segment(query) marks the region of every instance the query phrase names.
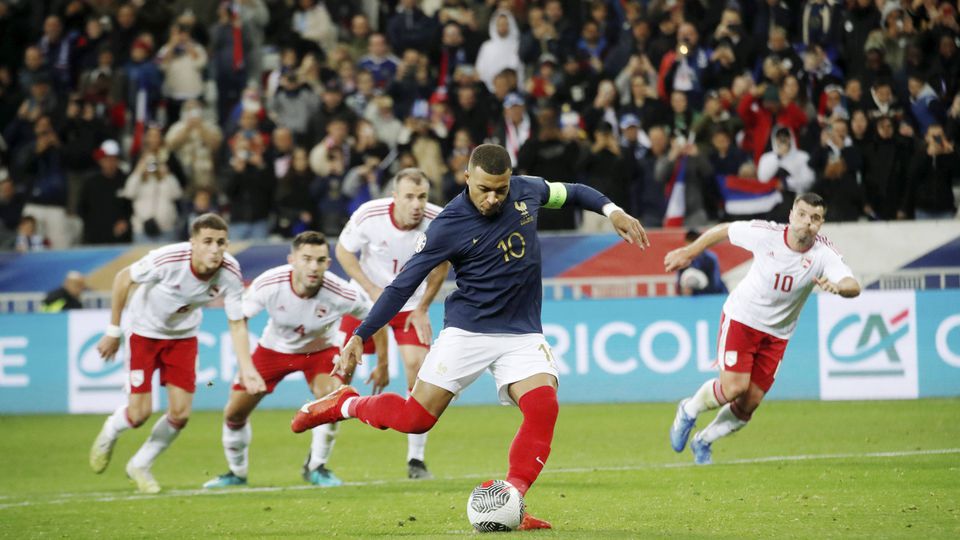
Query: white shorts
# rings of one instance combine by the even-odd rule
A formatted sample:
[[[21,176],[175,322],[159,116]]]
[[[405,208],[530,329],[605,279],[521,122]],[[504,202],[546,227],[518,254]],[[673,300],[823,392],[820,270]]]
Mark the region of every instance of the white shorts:
[[[457,394],[474,382],[488,368],[495,379],[500,402],[505,405],[515,404],[508,394],[508,385],[541,373],[550,374],[560,380],[551,348],[542,334],[479,334],[456,328],[444,328],[432,345],[418,374],[419,379]]]

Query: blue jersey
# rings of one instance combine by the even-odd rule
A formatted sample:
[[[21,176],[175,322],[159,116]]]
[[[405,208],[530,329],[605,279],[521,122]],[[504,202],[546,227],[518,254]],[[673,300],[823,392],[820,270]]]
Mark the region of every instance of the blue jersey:
[[[418,243],[417,252],[407,263],[391,284],[387,286],[367,317],[354,333],[365,340],[390,320],[430,272],[443,261],[450,261],[456,274],[457,290],[446,299],[444,325],[476,333],[506,333],[511,334],[542,333],[541,318],[542,293],[540,244],[537,232],[537,216],[542,207],[559,208],[566,201],[599,213],[610,200],[595,190],[579,184],[548,183],[540,177],[512,176],[509,192],[498,213],[491,216],[483,216],[468,197],[466,190],[452,200],[430,225]]]

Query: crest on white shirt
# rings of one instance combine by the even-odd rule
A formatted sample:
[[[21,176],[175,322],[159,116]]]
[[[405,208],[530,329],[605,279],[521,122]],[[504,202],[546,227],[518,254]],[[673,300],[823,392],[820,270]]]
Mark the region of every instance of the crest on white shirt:
[[[320,305],[316,305],[315,310],[315,314],[317,317],[321,317],[325,316],[328,312],[328,310],[326,306]]]
[[[421,252],[424,248],[426,243],[427,237],[426,239],[426,234],[422,232],[418,234],[416,241],[415,252],[417,253]]]

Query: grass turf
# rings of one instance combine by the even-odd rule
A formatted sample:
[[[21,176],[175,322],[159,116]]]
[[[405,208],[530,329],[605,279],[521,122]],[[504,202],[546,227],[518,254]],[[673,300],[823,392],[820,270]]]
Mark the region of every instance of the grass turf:
[[[526,499],[532,513],[553,522],[555,530],[532,533],[542,537],[595,538],[706,538],[763,537],[960,538],[960,399],[885,402],[766,402],[746,429],[713,445],[715,466],[693,467],[690,453],[673,454],[666,434],[676,406],[670,404],[563,405],[548,466]],[[329,466],[350,485],[329,489],[307,487],[300,478],[300,466],[309,446],[309,435],[293,435],[288,428],[292,411],[265,410],[254,413],[249,488],[208,494],[198,488],[206,480],[227,470],[220,445],[220,414],[197,412],[184,432],[153,469],[165,491],[156,496],[135,495],[122,467],[148,434],[149,427],[124,433],[115,450],[113,462],[103,475],[94,475],[87,466],[87,451],[105,416],[1,416],[0,430],[0,537],[46,537],[331,537],[458,536],[472,532],[464,514],[467,495],[483,479],[505,477],[507,450],[521,418],[516,409],[501,407],[453,407],[430,434],[426,460],[437,480],[406,481],[404,435],[375,430],[354,421],[344,423]],[[712,418],[705,415],[698,424],[702,427]]]

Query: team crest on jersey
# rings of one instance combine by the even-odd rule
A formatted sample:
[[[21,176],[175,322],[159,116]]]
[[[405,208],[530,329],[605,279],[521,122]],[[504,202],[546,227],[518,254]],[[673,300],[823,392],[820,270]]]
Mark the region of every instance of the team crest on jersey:
[[[517,211],[521,213],[521,219],[520,226],[525,225],[533,221],[533,217],[529,213],[527,209],[527,204],[523,201],[515,201],[514,206]]]
[[[129,375],[130,381],[131,386],[135,388],[139,387],[143,384],[144,380],[144,370],[138,369],[134,370],[131,370]]]
[[[220,291],[219,285],[213,284],[208,292],[209,297],[214,297],[218,295]]]
[[[415,249],[416,254],[420,252],[424,249],[427,239],[426,234],[421,232],[417,235]]]
[[[806,269],[810,267],[812,263],[811,259],[807,257],[803,257],[802,262],[802,266],[805,270]]]
[[[735,365],[738,359],[738,355],[737,351],[725,351],[724,358],[724,362],[726,366],[731,367]]]
[[[320,317],[322,317],[328,313],[328,310],[326,306],[321,305],[317,305],[315,308],[315,316]]]

